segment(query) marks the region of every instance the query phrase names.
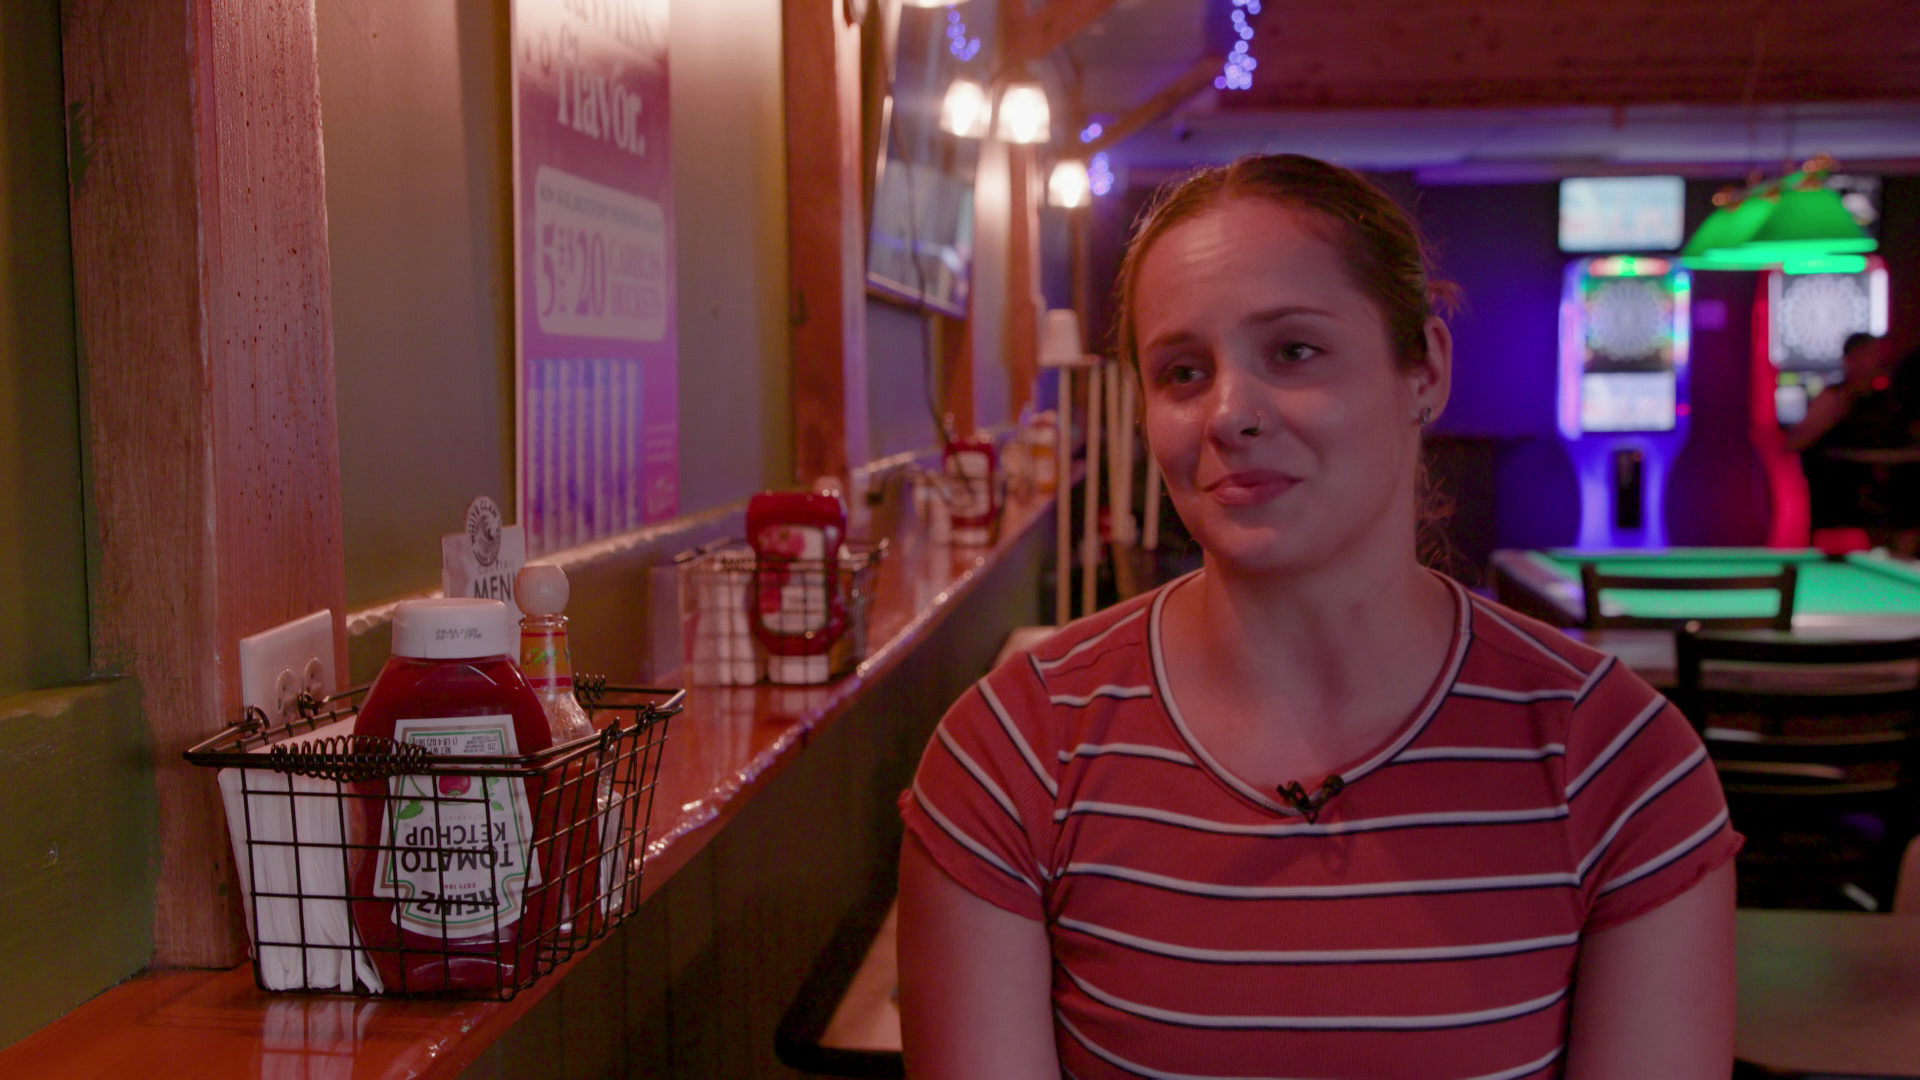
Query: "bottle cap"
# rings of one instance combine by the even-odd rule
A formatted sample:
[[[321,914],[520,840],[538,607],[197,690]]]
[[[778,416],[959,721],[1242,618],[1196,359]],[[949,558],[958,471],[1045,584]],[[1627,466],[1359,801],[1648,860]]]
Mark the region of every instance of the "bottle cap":
[[[473,598],[438,598],[403,601],[395,608],[392,627],[392,654],[417,659],[468,659],[515,654],[518,642],[517,630],[503,601]]]
[[[546,564],[530,564],[521,569],[515,579],[515,600],[521,611],[527,615],[558,615],[565,611],[570,595],[570,586],[565,573],[560,567]]]

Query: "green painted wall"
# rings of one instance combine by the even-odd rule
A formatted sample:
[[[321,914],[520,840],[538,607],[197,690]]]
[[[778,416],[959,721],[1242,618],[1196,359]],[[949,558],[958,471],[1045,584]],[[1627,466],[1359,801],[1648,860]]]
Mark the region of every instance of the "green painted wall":
[[[83,679],[89,668],[81,445],[67,201],[67,166],[57,0],[11,0],[0,7],[0,695]]]
[[[0,7],[0,1047],[12,1042],[145,966],[151,956],[158,834],[150,743],[134,681],[90,682],[84,464],[67,193],[68,168],[58,0],[10,0]]]
[[[0,1026],[0,1047],[13,1042],[145,966],[153,954],[151,930],[158,862],[157,809],[150,742],[133,680],[111,680],[0,698]]]
[[[507,0],[317,0],[317,14],[332,279],[348,604],[357,606],[438,584],[439,536],[456,529],[468,500],[485,493],[512,507],[514,457]],[[735,501],[791,476],[780,0],[671,0],[671,118],[677,234],[682,512],[689,513]]]

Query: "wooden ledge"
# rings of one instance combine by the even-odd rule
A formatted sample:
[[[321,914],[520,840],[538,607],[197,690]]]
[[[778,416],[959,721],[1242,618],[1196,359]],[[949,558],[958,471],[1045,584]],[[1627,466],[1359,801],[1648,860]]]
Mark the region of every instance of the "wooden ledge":
[[[141,1075],[163,1062],[190,1062],[198,1076],[257,1075],[297,1066],[298,1059],[329,1059],[328,1075],[376,1078],[454,1077],[476,1060],[591,952],[610,940],[603,939],[509,1002],[423,1001],[268,993],[256,988],[249,964],[226,970],[152,970],[108,991],[0,1053],[0,1076],[83,1077]],[[854,673],[831,684],[815,687],[693,688],[684,713],[672,721],[655,798],[642,894],[649,898],[700,852],[755,795],[804,752],[813,734],[842,715],[889,672],[902,664],[1017,545],[1052,516],[1050,501],[1009,507],[999,542],[992,550],[953,549],[900,538],[884,561],[869,624],[870,656]]]

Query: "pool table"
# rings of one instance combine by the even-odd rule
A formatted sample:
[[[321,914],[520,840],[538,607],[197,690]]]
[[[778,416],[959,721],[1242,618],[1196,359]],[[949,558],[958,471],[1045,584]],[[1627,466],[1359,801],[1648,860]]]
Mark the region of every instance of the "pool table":
[[[1557,626],[1581,626],[1585,609],[1580,580],[1580,564],[1595,561],[1604,572],[1650,576],[1748,575],[1774,573],[1787,561],[1799,567],[1793,623],[1796,630],[1858,627],[1875,635],[1920,633],[1920,563],[1880,553],[1863,552],[1832,558],[1812,549],[1724,548],[1672,548],[1633,551],[1503,550],[1493,553],[1491,566],[1497,599],[1511,607]],[[1775,609],[1771,591],[1698,593],[1607,590],[1607,600],[1620,602],[1631,614],[1660,618],[1767,615]]]

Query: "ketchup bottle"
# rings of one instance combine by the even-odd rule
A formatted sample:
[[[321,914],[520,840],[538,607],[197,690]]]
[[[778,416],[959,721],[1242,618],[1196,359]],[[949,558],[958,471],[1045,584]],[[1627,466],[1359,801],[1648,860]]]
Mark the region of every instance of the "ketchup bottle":
[[[996,444],[990,436],[980,432],[970,439],[955,439],[946,444],[943,455],[943,466],[948,485],[952,541],[962,545],[984,545],[991,542],[992,529],[1000,509],[998,502],[998,466]]]
[[[550,887],[561,867],[550,841],[535,847],[535,821],[554,812],[542,803],[543,779],[415,774],[355,783],[350,867],[354,923],[389,992],[497,991],[525,980],[519,966],[533,963],[535,947],[553,919],[561,890]],[[355,722],[355,735],[378,736],[442,755],[525,755],[545,749],[554,742],[546,712],[514,661],[519,633],[505,605],[497,600],[450,598],[401,602],[393,618],[393,652],[369,692]],[[552,835],[552,823],[542,822],[541,835]]]
[[[846,532],[846,510],[837,495],[817,492],[765,492],[751,497],[746,516],[747,537],[756,554],[755,587],[749,599],[749,623],[754,636],[767,651],[769,681],[785,684],[825,683],[830,678],[830,650],[847,628],[846,600],[838,563]]]

